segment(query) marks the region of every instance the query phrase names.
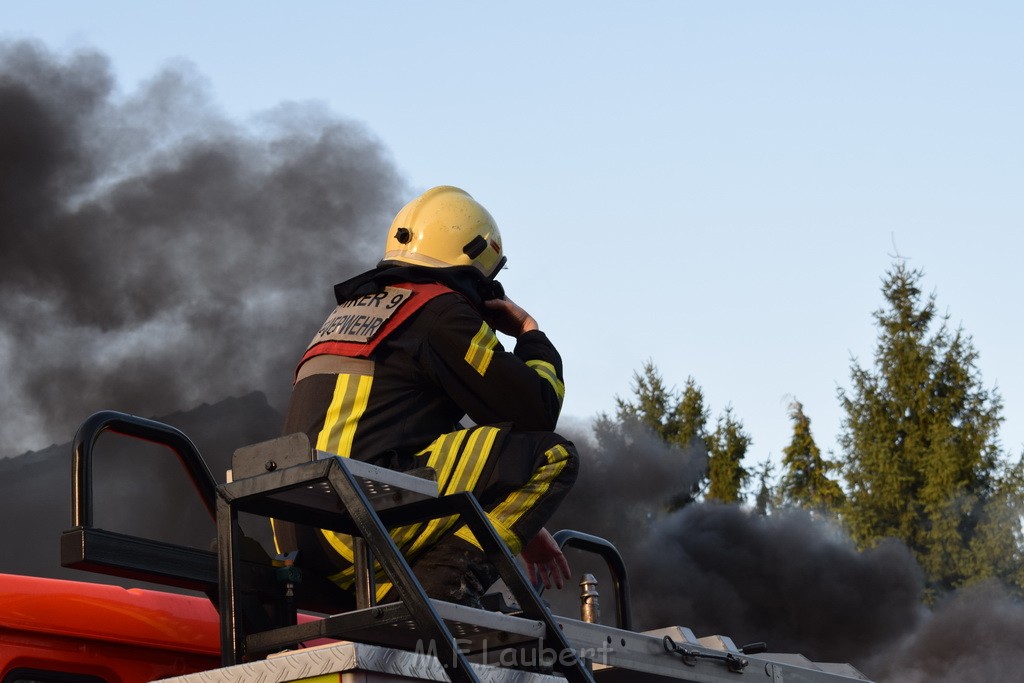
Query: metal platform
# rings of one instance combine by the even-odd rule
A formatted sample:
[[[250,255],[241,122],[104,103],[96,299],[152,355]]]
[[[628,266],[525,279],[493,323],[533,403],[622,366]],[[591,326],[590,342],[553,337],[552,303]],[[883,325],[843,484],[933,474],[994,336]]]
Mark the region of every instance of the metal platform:
[[[466,656],[477,646],[503,638],[517,647],[541,649],[560,653],[552,668],[572,683],[594,683],[593,675],[576,656],[547,607],[531,586],[471,492],[438,497],[435,483],[352,460],[312,451],[305,436],[296,434],[235,452],[231,481],[217,487],[217,508],[222,664],[231,666],[287,645],[323,636],[381,643],[408,649],[418,643],[429,643],[448,676],[455,683],[476,683],[479,679]],[[362,540],[391,582],[401,601],[388,605],[360,605],[366,609],[339,614],[308,624],[290,624],[274,628],[255,628],[243,619],[241,597],[246,589],[240,578],[238,514],[243,512],[352,535]],[[474,535],[488,559],[496,567],[523,613],[523,618],[496,619],[502,616],[430,600],[388,532],[391,528],[457,515]],[[356,554],[357,594],[373,595],[362,586],[373,579],[372,562],[361,562]]]

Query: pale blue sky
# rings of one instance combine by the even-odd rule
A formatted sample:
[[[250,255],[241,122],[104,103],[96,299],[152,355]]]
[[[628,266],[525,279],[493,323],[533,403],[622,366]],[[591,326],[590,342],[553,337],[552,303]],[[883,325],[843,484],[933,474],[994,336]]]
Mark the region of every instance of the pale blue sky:
[[[896,250],[926,272],[925,290],[936,290],[939,306],[973,336],[985,385],[997,385],[1005,402],[1004,446],[1019,454],[1024,444],[1024,370],[1020,361],[1024,188],[1024,6],[1018,3],[660,2],[463,3],[69,2],[0,0],[0,37],[39,39],[58,53],[88,46],[109,55],[126,94],[170,61],[186,60],[208,79],[211,95],[231,116],[243,118],[287,101],[321,101],[334,113],[358,122],[389,149],[399,170],[416,191],[437,184],[459,184],[488,206],[502,228],[510,264],[502,279],[509,293],[535,315],[564,355],[567,383],[565,415],[588,419],[629,393],[632,372],[648,358],[679,388],[691,374],[704,389],[715,417],[730,403],[752,437],[751,463],[780,455],[791,433],[786,406],[791,396],[803,402],[822,450],[834,449],[841,416],[835,388],[848,385],[851,354],[869,363],[876,332],[870,313],[881,305],[880,281]]]

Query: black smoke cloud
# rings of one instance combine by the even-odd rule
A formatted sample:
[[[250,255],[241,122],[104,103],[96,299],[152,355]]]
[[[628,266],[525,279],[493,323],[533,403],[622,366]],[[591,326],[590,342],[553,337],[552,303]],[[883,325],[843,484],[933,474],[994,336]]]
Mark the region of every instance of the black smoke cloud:
[[[645,533],[637,534],[638,530],[646,530],[658,519],[664,516],[667,502],[682,492],[688,491],[699,480],[706,468],[707,456],[704,448],[696,446],[686,450],[669,447],[654,433],[638,424],[600,420],[593,424],[559,425],[563,432],[574,440],[581,454],[581,466],[577,482],[566,500],[556,513],[555,526],[599,534],[624,552],[631,552]]]
[[[764,517],[731,505],[702,504],[688,507],[655,523],[637,561],[637,572],[649,577],[651,593],[641,603],[650,626],[669,624],[680,617],[699,634],[718,633],[732,637],[739,644],[765,640],[775,652],[798,652],[816,661],[862,661],[866,655],[890,644],[914,627],[920,616],[923,581],[919,567],[905,545],[887,542],[867,552],[858,552],[847,539],[825,523],[797,510]]]
[[[905,638],[897,648],[886,652],[864,668],[874,670],[879,681],[898,683],[986,683],[1021,679],[1021,662],[1024,657],[1024,603],[998,584],[989,582],[962,589],[944,600],[922,623],[920,628]]]
[[[62,57],[32,42],[0,42],[0,361],[4,378],[0,406],[4,418],[0,457],[69,438],[78,422],[96,409],[111,408],[150,416],[259,389],[279,406],[287,394],[293,364],[315,325],[330,306],[332,282],[373,263],[377,244],[407,191],[386,152],[365,130],[314,105],[283,105],[242,125],[218,112],[200,75],[187,65],[170,66],[128,95],[120,94],[107,57],[91,50]]]
[[[738,506],[697,503],[669,513],[667,502],[690,489],[704,469],[707,455],[699,446],[684,450],[669,448],[638,425],[620,424],[612,432],[599,428],[600,439],[594,444],[586,434],[569,434],[576,439],[583,463],[577,485],[550,523],[552,529],[573,528],[607,538],[621,551],[628,566],[634,628],[641,630],[677,625],[690,627],[698,637],[717,634],[731,637],[739,646],[765,640],[773,652],[796,652],[817,661],[840,661],[865,665],[905,637],[922,618],[923,576],[910,551],[900,543],[885,543],[870,551],[859,553],[837,528],[800,510],[763,517]],[[613,623],[614,615],[611,584],[596,571],[600,581],[605,623]],[[544,594],[565,614],[573,614],[574,590]],[[602,564],[581,555],[569,557],[577,575]]]
[[[599,420],[596,427],[564,425],[566,434],[575,439],[583,461],[579,481],[548,526],[553,529],[572,528],[607,538],[621,550],[628,568],[634,626],[639,631],[675,625],[690,627],[698,637],[716,634],[731,637],[737,645],[765,641],[772,652],[800,653],[814,661],[850,662],[878,683],[979,683],[1019,679],[1020,662],[1024,654],[1024,601],[996,583],[977,584],[944,597],[931,608],[923,606],[923,573],[908,548],[893,539],[865,552],[856,550],[848,537],[829,521],[800,510],[778,511],[766,518],[740,506],[697,503],[670,512],[666,503],[691,488],[704,470],[707,454],[698,447],[682,450],[668,447],[640,425]],[[598,575],[604,624],[615,623],[611,579],[595,558],[568,551],[576,576],[588,571]],[[548,591],[544,595],[561,614],[572,615],[578,608],[577,590]]]

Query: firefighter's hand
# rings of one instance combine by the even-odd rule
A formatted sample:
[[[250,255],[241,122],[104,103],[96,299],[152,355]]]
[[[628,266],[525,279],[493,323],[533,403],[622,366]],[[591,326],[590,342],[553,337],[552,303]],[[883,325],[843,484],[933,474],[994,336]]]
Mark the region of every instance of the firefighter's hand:
[[[512,337],[517,337],[526,332],[539,329],[536,320],[520,306],[511,300],[507,299],[493,299],[484,301],[486,321],[495,329]]]
[[[535,585],[542,581],[546,588],[563,588],[566,580],[571,578],[572,574],[567,560],[550,533],[543,527],[534,538],[526,544],[522,550],[521,554],[526,563],[529,579]]]

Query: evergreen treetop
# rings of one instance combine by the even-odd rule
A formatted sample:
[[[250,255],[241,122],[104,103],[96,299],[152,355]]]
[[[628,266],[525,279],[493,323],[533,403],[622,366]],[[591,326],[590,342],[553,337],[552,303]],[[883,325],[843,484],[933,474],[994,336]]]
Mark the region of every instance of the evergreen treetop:
[[[997,486],[1000,456],[997,435],[1002,418],[999,394],[983,387],[972,341],[961,329],[950,330],[947,316],[937,317],[935,295],[924,296],[919,285],[923,273],[898,261],[887,274],[882,289],[886,305],[874,313],[879,329],[872,369],[852,361],[850,391],[839,389],[839,398],[845,412],[840,438],[848,495],[842,518],[854,539],[864,547],[890,536],[903,540],[916,554],[935,590],[961,585],[977,572],[971,543]]]

